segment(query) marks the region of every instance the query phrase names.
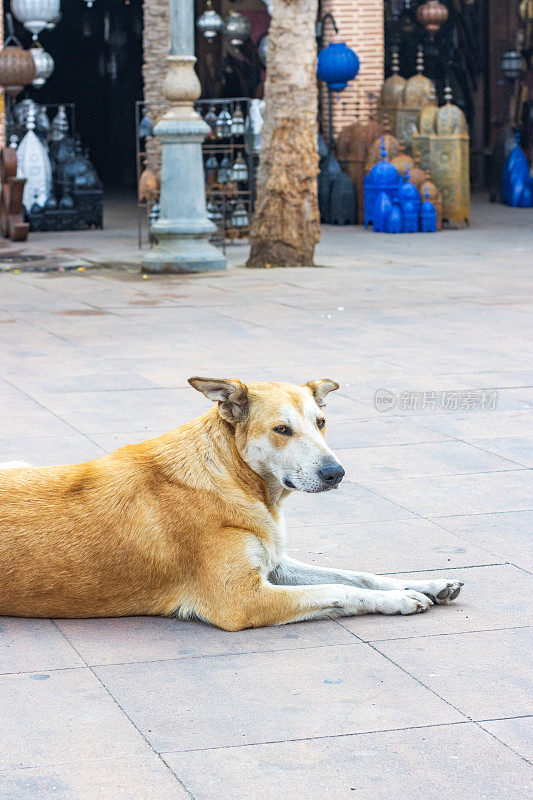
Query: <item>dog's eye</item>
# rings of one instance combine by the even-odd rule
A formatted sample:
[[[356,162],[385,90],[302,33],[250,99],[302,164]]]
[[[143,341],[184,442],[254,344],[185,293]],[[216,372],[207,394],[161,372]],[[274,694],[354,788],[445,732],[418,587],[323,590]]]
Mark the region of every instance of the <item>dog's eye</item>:
[[[289,426],[284,425],[280,425],[273,428],[274,432],[285,436],[289,436],[293,435],[293,431],[292,430]]]
[[[325,422],[326,422],[324,418],[317,418],[317,422],[316,423],[318,428],[321,429],[325,426]]]

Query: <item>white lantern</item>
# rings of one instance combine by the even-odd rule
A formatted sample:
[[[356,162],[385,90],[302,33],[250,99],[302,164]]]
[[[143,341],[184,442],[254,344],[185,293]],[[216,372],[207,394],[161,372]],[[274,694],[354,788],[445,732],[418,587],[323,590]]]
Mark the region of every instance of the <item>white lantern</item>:
[[[29,52],[31,53],[35,64],[35,78],[32,83],[34,87],[39,88],[43,86],[46,81],[51,75],[54,69],[54,61],[51,55],[48,53],[39,44],[36,46],[31,48]]]
[[[37,39],[37,35],[58,17],[60,9],[60,0],[11,0],[11,9],[16,19],[24,25],[33,35],[34,40]]]

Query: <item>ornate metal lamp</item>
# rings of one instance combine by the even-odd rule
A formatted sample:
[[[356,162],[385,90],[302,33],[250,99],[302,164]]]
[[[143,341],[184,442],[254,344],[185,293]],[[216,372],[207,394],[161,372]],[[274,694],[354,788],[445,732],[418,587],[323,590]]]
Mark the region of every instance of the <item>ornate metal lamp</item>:
[[[523,62],[521,54],[514,50],[509,50],[502,55],[501,60],[501,69],[506,79],[512,82],[518,78],[522,72],[523,68]]]
[[[435,35],[448,18],[449,14],[448,9],[445,5],[437,0],[428,0],[417,8],[416,17],[419,23],[422,24],[429,34],[432,40]]]
[[[35,64],[30,52],[23,49],[20,43],[11,32],[5,42],[3,48],[0,52],[0,85],[9,96],[14,97],[21,91],[24,86],[32,82],[35,77]],[[10,15],[8,15],[8,21],[11,31],[13,23]]]
[[[232,46],[241,46],[248,37],[250,33],[251,27],[250,22],[242,14],[232,11],[224,21],[223,35]]]
[[[54,61],[51,55],[37,42],[29,51],[33,58],[35,66],[35,77],[32,83],[34,87],[38,88],[42,87],[48,78],[52,75],[54,68]]]
[[[169,0],[170,52],[167,59],[168,69],[161,91],[171,105],[160,117],[153,131],[162,143],[162,160],[160,208],[159,218],[151,226],[159,244],[143,257],[143,270],[150,272],[195,272],[226,269],[226,259],[208,240],[217,228],[207,217],[206,209],[204,172],[201,144],[211,129],[194,109],[194,101],[200,96],[201,87],[194,70],[194,0]]]
[[[206,9],[198,19],[196,25],[199,31],[210,41],[214,39],[218,33],[222,31],[224,24],[223,20],[217,12],[213,10],[212,0],[207,0],[207,5]]]
[[[39,33],[46,28],[58,17],[60,9],[60,0],[11,0],[11,9],[16,19],[24,25],[32,34],[35,41]]]

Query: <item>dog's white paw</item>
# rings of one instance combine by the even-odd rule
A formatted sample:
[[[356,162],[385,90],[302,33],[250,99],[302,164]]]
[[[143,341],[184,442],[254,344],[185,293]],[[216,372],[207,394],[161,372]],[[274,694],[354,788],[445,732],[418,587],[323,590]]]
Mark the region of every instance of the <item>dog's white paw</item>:
[[[425,611],[434,603],[427,595],[411,589],[406,590],[392,590],[381,592],[379,599],[378,598],[376,612],[388,615],[397,615],[395,614],[407,615]]]
[[[421,581],[410,582],[410,587],[426,595],[436,604],[447,604],[451,601],[456,599],[460,592],[464,582],[442,579],[443,580]]]

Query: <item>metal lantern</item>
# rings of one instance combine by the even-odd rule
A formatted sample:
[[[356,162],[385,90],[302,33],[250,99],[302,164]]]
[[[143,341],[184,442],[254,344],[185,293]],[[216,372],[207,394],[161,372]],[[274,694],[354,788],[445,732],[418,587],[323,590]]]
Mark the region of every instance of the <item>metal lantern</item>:
[[[88,8],[92,8],[94,0],[85,0],[86,3]]]
[[[241,229],[246,228],[249,224],[249,217],[247,212],[242,201],[239,201],[231,217],[231,222],[233,227]]]
[[[232,119],[231,130],[231,134],[235,136],[240,136],[244,135],[245,129],[245,122],[241,107],[239,103],[237,103],[234,110]]]
[[[197,21],[196,25],[199,31],[203,34],[206,39],[210,40],[214,39],[217,34],[222,31],[224,24],[223,20],[217,12],[212,8],[212,0],[207,0],[207,5],[206,9]]]
[[[239,153],[236,158],[231,171],[231,180],[237,182],[242,182],[248,180],[248,169],[243,157],[242,153]]]
[[[228,183],[231,179],[231,169],[229,160],[227,156],[224,156],[220,163],[218,171],[218,183]]]
[[[11,9],[16,19],[23,24],[25,28],[33,34],[33,40],[37,39],[37,35],[44,29],[48,27],[53,20],[58,17],[60,10],[60,0],[11,0]]]
[[[259,58],[263,66],[266,67],[267,61],[267,56],[269,44],[269,37],[265,34],[258,43],[257,47]]]
[[[346,43],[342,42],[338,43],[331,42],[327,47],[322,49],[318,55],[317,70],[317,74],[320,79],[326,82],[330,91],[339,92],[346,88],[348,82],[356,76],[359,70],[359,60],[354,51],[347,47]]]
[[[513,81],[521,75],[523,68],[522,56],[515,50],[511,50],[503,53],[501,60],[501,69],[506,79]]]
[[[39,88],[43,86],[46,81],[51,75],[54,69],[54,61],[51,55],[47,52],[38,43],[37,46],[31,48],[29,51],[34,61],[35,67],[35,77],[32,83],[34,87]]]
[[[447,7],[437,0],[429,0],[418,7],[416,13],[416,17],[419,23],[424,26],[432,39],[448,18],[449,13]]]
[[[232,118],[226,106],[224,107],[218,116],[216,123],[216,134],[218,138],[224,138],[230,136],[232,131]]]
[[[30,52],[25,50],[21,46],[13,45],[7,45],[0,52],[0,85],[9,96],[14,97],[21,91],[25,85],[32,83],[35,77],[35,65],[34,60]]]
[[[217,120],[218,118],[216,112],[215,106],[211,106],[208,111],[204,116],[204,120],[209,126],[213,132],[216,130]]]
[[[224,36],[232,46],[241,46],[249,36],[251,28],[250,23],[246,17],[239,13],[231,11],[224,21],[224,28],[223,32]]]
[[[215,183],[217,179],[218,167],[218,161],[215,155],[211,154],[207,159],[205,163],[205,174],[207,183],[210,185]]]

